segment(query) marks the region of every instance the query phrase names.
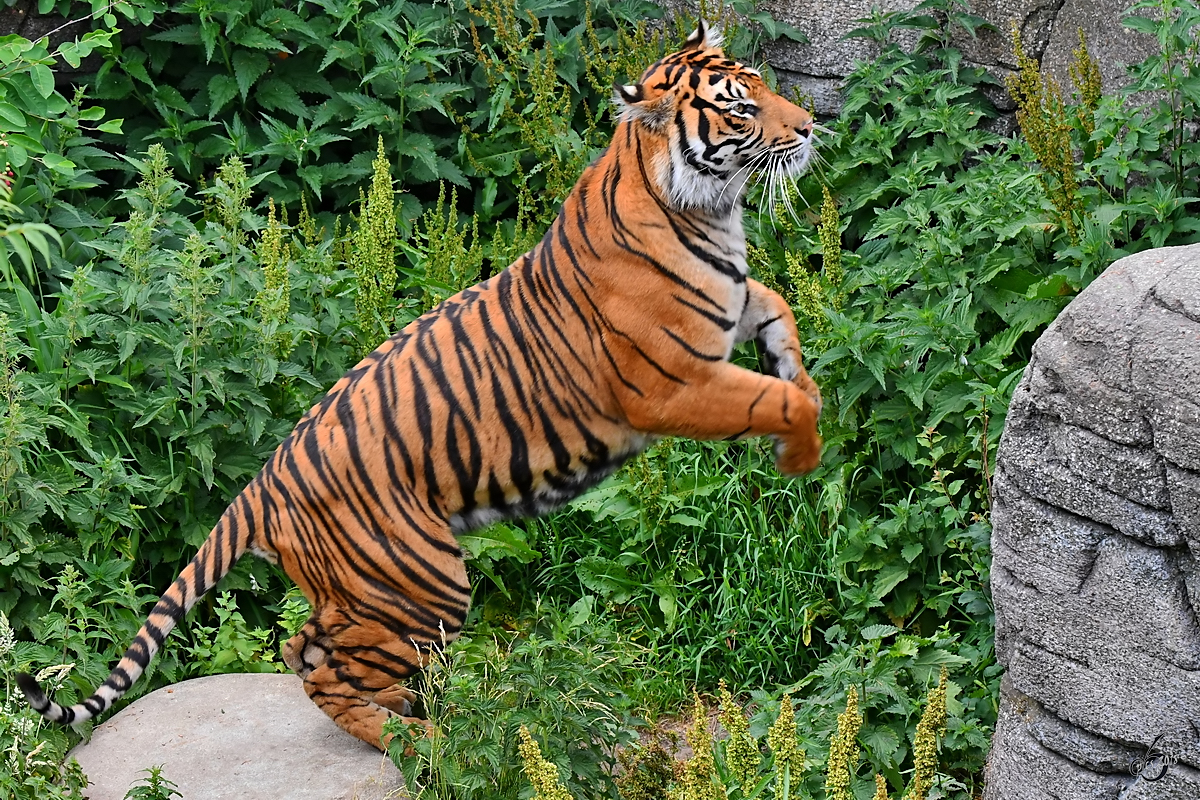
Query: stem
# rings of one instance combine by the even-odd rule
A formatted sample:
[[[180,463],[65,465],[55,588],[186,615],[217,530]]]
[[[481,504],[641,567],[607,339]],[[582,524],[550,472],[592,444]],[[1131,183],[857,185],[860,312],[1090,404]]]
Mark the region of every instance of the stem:
[[[95,19],[111,11],[115,2],[111,1],[105,6],[104,10],[98,13],[90,13],[73,20],[71,20],[44,34],[42,38],[49,38],[61,31],[72,26],[86,21],[90,19]]]

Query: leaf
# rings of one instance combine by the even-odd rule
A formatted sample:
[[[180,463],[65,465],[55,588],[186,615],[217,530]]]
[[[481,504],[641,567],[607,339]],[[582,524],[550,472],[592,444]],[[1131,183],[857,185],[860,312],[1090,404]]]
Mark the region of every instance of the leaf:
[[[152,95],[156,104],[163,108],[178,111],[182,111],[190,117],[195,113],[180,91],[172,86],[163,85],[155,88]]]
[[[1131,15],[1127,16],[1122,19],[1122,25],[1130,30],[1154,36],[1158,33],[1159,22],[1149,18]]]
[[[116,134],[122,134],[123,119],[114,119],[105,122],[98,126],[97,130],[105,133]]]
[[[320,40],[321,36],[308,22],[291,10],[276,7],[269,9],[260,16],[258,20],[259,25],[267,28],[292,34],[299,33],[313,40]]]
[[[49,67],[43,64],[34,64],[30,69],[30,77],[37,92],[44,98],[49,98],[54,91],[54,79],[53,74]]]
[[[275,78],[267,78],[260,83],[256,91],[255,98],[259,104],[268,110],[274,111],[283,110],[303,119],[309,116],[308,110],[294,89],[286,83]]]
[[[437,178],[447,180],[459,186],[468,187],[469,183],[466,177],[455,163],[439,155],[437,157]]]
[[[232,60],[234,68],[234,77],[242,96],[243,100],[247,99],[249,90],[254,84],[269,68],[269,61],[265,54],[240,50],[234,53]]]
[[[6,102],[0,102],[0,118],[11,127],[5,128],[8,130],[24,130],[26,126],[26,121],[22,112],[17,108],[11,104]]]
[[[626,567],[617,562],[598,556],[587,556],[579,561],[576,566],[576,574],[585,587],[607,598],[619,603],[627,602],[633,595],[633,591],[639,586],[630,576]]]
[[[884,624],[875,624],[863,628],[861,632],[862,637],[868,641],[881,639],[895,634],[900,632],[900,629],[892,625]]]
[[[803,32],[792,26],[774,19],[768,11],[760,11],[747,15],[746,18],[759,23],[768,37],[773,40],[778,39],[782,36],[802,44],[808,43],[809,39]]]
[[[437,159],[436,148],[431,138],[427,134],[405,132],[401,137],[396,149],[397,154],[410,157],[427,167],[429,171],[435,177],[437,173]]]
[[[244,47],[267,50],[291,54],[291,50],[281,41],[260,29],[252,27],[238,27],[230,36],[231,40]]]
[[[489,98],[490,111],[487,129],[489,133],[493,132],[499,124],[503,115],[508,108],[512,92],[512,83],[505,81],[496,91],[492,92]]]
[[[969,660],[948,650],[935,648],[927,648],[912,662],[916,666],[935,666],[946,665],[951,666],[969,663]]]
[[[81,61],[81,56],[79,44],[75,42],[65,42],[58,48],[58,55],[62,57],[68,64],[74,68],[79,68]]]
[[[236,97],[239,91],[239,86],[235,78],[222,74],[217,74],[211,78],[208,85],[209,105],[208,115],[210,119]]]
[[[470,559],[482,559],[497,560],[503,558],[512,558],[520,563],[528,563],[541,555],[527,545],[525,532],[505,523],[498,523],[470,533],[461,534],[456,537],[460,546],[470,555]]]
[[[429,109],[437,110],[442,116],[450,117],[442,103],[446,99],[469,91],[469,87],[460,84],[440,83],[423,83],[410,86],[404,93],[406,100],[406,111],[413,112]]]
[[[887,565],[879,571],[871,591],[876,598],[882,599],[910,575],[908,566],[904,564],[893,563]]]
[[[202,20],[200,31],[200,37],[205,49],[206,58],[205,63],[210,64],[214,57],[217,39],[221,34],[221,29],[219,24],[215,20],[211,19]],[[237,55],[235,52],[235,65]]]
[[[126,74],[144,84],[153,88],[155,85],[145,67],[146,56],[142,51],[132,50],[126,52],[120,60],[120,65]]]
[[[398,111],[393,109],[381,100],[361,93],[341,92],[339,96],[357,111],[349,128],[352,131],[370,127],[383,128],[394,126],[399,119]],[[431,171],[435,169],[435,163],[430,152],[429,167]],[[421,133],[414,136],[423,136]]]
[[[200,26],[196,24],[184,24],[149,36],[150,40],[171,42],[177,44],[198,46],[202,43]]]
[[[70,361],[71,370],[82,370],[94,384],[97,380],[97,374],[116,365],[117,360],[101,351],[94,349],[86,349],[73,354]]]
[[[657,603],[660,610],[664,616],[664,621],[668,630],[674,629],[678,614],[677,607],[676,595],[673,588],[669,591],[664,591],[659,594]]]
[[[350,59],[359,53],[359,48],[349,42],[337,41],[333,41],[328,47],[325,55],[318,68],[318,72],[323,72],[330,64],[341,59]]]
[[[187,444],[187,449],[196,459],[199,465],[199,471],[206,487],[212,488],[214,479],[213,465],[215,458],[215,454],[210,436],[202,435],[190,438]]]
[[[870,725],[859,735],[859,739],[869,750],[876,763],[887,763],[900,747],[901,740],[898,734],[888,725]]]
[[[585,595],[570,606],[567,611],[567,623],[569,629],[579,628],[589,620],[593,612],[596,598],[592,595]]]

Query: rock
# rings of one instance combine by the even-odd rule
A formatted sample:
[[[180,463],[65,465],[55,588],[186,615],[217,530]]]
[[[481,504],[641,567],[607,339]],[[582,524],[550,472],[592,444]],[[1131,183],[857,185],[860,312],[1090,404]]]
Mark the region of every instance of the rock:
[[[1068,306],[1035,344],[1031,361],[1011,401],[994,476],[992,593],[996,611],[996,653],[1006,672],[986,779],[985,800],[1144,798],[1190,800],[1200,797],[1200,344],[1200,245],[1148,251],[1116,262]]]
[[[971,0],[970,11],[991,23],[993,28],[978,31],[977,38],[959,37],[958,45],[963,49],[965,58],[974,63],[990,67],[1002,67],[1009,71],[1018,67],[1013,52],[1012,27],[1015,22],[1020,32],[1025,52],[1035,59],[1042,59],[1053,32],[1056,20],[1064,4],[1064,0]]]
[[[1079,44],[1078,32],[1082,27],[1091,55],[1099,62],[1103,92],[1113,94],[1126,84],[1126,69],[1128,65],[1137,63],[1158,51],[1157,43],[1152,37],[1129,30],[1121,24],[1125,8],[1132,4],[1124,0],[1067,0],[1056,16],[1042,60],[1043,67],[1058,80],[1068,98],[1073,90],[1068,67]]]
[[[91,781],[86,796],[91,800],[121,800],[131,785],[143,779],[142,769],[163,764],[163,775],[176,784],[186,800],[383,800],[403,785],[398,769],[377,750],[343,732],[309,700],[298,677],[292,674],[229,674],[190,680],[149,693],[95,729],[90,740],[71,751]]]
[[[1004,78],[1016,68],[1011,31],[1014,21],[1020,30],[1026,53],[1042,62],[1069,98],[1073,89],[1068,67],[1078,46],[1078,29],[1083,28],[1092,54],[1099,61],[1104,91],[1114,93],[1125,84],[1126,66],[1157,52],[1157,44],[1151,37],[1128,30],[1120,24],[1129,0],[970,0],[970,11],[990,22],[995,29],[978,31],[976,37],[960,32],[955,40],[967,63],[986,67],[1001,85],[983,89],[1003,115],[990,126],[1006,136],[1015,124],[1011,114],[1015,106],[1002,87]],[[874,44],[862,39],[843,38],[877,7],[884,12],[911,10],[920,0],[763,0],[757,7],[804,32],[809,41],[805,45],[784,39],[764,44],[763,54],[773,69],[785,94],[794,89],[802,96],[811,97],[818,116],[837,116],[842,106],[840,84],[857,60],[870,60],[877,55]],[[656,0],[668,10],[687,8],[695,15],[696,0]],[[910,47],[916,39],[913,31],[897,31],[893,34]]]
[[[836,115],[842,104],[838,82],[852,71],[856,61],[869,61],[878,56],[877,46],[868,40],[843,38],[848,32],[859,26],[858,20],[869,16],[874,5],[884,12],[906,11],[915,7],[921,0],[810,0],[806,2],[791,0],[766,0],[759,5],[778,20],[791,25],[803,32],[809,41],[805,45],[784,39],[764,45],[764,55],[778,76],[781,90],[788,95],[794,88],[800,95],[812,97],[815,111],[822,116]]]

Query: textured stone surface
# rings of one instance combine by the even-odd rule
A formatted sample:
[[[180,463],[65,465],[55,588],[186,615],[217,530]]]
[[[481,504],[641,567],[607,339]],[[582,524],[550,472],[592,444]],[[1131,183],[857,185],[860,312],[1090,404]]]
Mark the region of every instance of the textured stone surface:
[[[1102,799],[1196,800],[1200,793],[1200,437],[1200,245],[1150,251],[1118,261],[1077,298],[1043,334],[1012,400],[998,456],[994,487],[992,592],[997,616],[996,649],[1006,673],[987,775],[986,800]]]
[[[1069,96],[1071,85],[1068,68],[1073,52],[1078,46],[1078,32],[1081,27],[1087,39],[1089,51],[1098,60],[1104,90],[1110,94],[1125,84],[1126,66],[1140,61],[1157,51],[1157,44],[1153,38],[1130,30],[1120,24],[1124,10],[1133,2],[1104,0],[1067,0],[1056,16],[1042,61],[1044,68],[1055,76]]]
[[[962,34],[957,42],[968,62],[987,67],[1000,82],[1015,69],[1011,31],[1014,21],[1020,29],[1026,52],[1041,61],[1069,95],[1073,89],[1067,67],[1078,44],[1078,29],[1084,28],[1090,50],[1099,60],[1105,89],[1111,93],[1124,84],[1125,67],[1157,51],[1153,38],[1127,30],[1120,23],[1129,0],[969,0],[971,11],[989,21],[996,29],[979,31],[976,39]],[[760,0],[759,7],[802,31],[810,39],[806,45],[784,40],[765,44],[764,55],[776,73],[783,89],[797,88],[802,94],[812,96],[817,113],[824,116],[835,116],[842,106],[840,83],[858,60],[868,60],[876,56],[874,45],[862,39],[843,39],[875,5],[885,12],[912,9],[920,0]],[[996,87],[987,93],[1002,112],[1010,112],[1016,107],[1001,88]],[[657,0],[666,8],[696,7],[695,0]],[[1011,132],[1012,120],[1010,113],[991,125],[1002,133]],[[896,35],[914,39],[912,32],[899,31]]]
[[[1012,27],[1014,23],[1018,26],[1026,52],[1037,58],[1042,58],[1052,35],[1057,18],[1064,5],[1064,0],[969,0],[971,12],[988,20],[994,26],[994,30],[980,30],[976,39],[964,37],[960,44],[967,59],[979,64],[1015,70],[1016,64],[1013,54]]]
[[[72,751],[92,783],[85,794],[92,800],[120,800],[146,767],[164,764],[163,774],[177,785],[185,800],[377,800],[400,795],[402,781],[398,771],[380,752],[343,732],[308,699],[296,675],[243,674],[210,676],[163,688],[140,699],[95,730],[89,742]]]
[[[851,72],[856,61],[869,61],[878,55],[876,45],[864,39],[843,39],[846,33],[857,27],[856,20],[869,16],[873,5],[885,11],[912,10],[921,0],[807,0],[801,3],[794,0],[764,0],[759,5],[777,19],[800,29],[810,41],[806,45],[785,40],[769,43],[764,47],[764,55],[778,75],[781,89],[787,91],[795,87],[803,94],[812,96],[816,110],[822,115],[832,115],[841,107],[841,99],[838,87],[840,80]]]

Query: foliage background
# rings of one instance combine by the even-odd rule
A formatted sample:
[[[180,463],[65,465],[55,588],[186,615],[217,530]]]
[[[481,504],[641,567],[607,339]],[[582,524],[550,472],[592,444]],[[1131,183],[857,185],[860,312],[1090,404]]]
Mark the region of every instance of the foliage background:
[[[794,302],[810,368],[826,394],[823,467],[801,482],[776,476],[766,444],[663,441],[574,505],[546,519],[499,525],[462,537],[476,584],[471,634],[428,677],[428,711],[463,729],[406,766],[430,797],[516,796],[529,791],[517,765],[517,723],[527,725],[577,796],[592,796],[612,749],[573,748],[555,730],[583,731],[573,741],[628,742],[636,714],[655,722],[724,682],[755,712],[750,733],[763,737],[789,691],[803,755],[786,792],[833,797],[822,775],[849,685],[863,712],[849,790],[870,797],[877,772],[895,792],[911,783],[921,700],[948,668],[937,796],[976,796],[999,689],[987,588],[988,482],[1009,394],[1039,331],[1110,261],[1130,251],[1197,240],[1197,7],[1192,0],[1143,0],[1126,24],[1158,38],[1162,52],[1132,69],[1126,94],[1101,98],[1082,48],[1074,91],[1047,83],[1028,59],[1010,89],[1021,107],[1022,137],[989,133],[988,74],[963,64],[949,34],[984,24],[959,0],[928,0],[910,12],[876,12],[853,34],[873,40],[878,56],[847,78],[845,111],[820,138],[824,162],[787,196],[795,216],[751,193],[747,215],[753,273]],[[0,146],[9,164],[0,181],[0,673],[0,788],[22,798],[77,796],[81,778],[61,757],[78,735],[43,727],[12,693],[11,672],[34,668],[69,702],[103,679],[161,589],[173,579],[223,510],[317,396],[382,337],[460,288],[500,269],[536,241],[579,172],[610,134],[609,93],[679,41],[694,20],[653,21],[662,11],[643,1],[496,0],[436,2],[216,0],[97,3],[90,34],[59,44],[0,38]],[[128,698],[190,676],[237,670],[279,670],[278,641],[305,619],[305,604],[274,567],[246,558],[175,634]],[[739,3],[703,12],[729,24],[729,51],[750,61],[763,37],[802,35]],[[593,677],[587,696],[571,697],[561,680],[583,668]],[[63,63],[86,70],[77,86],[55,78]],[[897,45],[900,31],[917,31],[915,47]]]

